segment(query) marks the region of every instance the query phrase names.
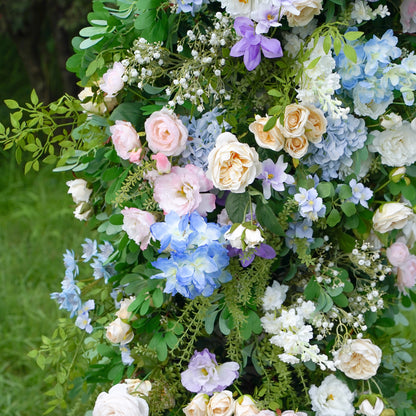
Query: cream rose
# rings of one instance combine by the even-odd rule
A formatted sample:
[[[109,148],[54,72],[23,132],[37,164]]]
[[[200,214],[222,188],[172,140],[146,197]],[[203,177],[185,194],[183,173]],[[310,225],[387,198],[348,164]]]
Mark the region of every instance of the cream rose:
[[[283,412],[282,412],[281,416],[308,416],[307,413],[303,412],[296,412],[292,410],[287,410]]]
[[[89,204],[85,203],[81,203],[76,206],[76,207],[74,211],[73,210],[74,217],[80,221],[85,221],[89,219],[93,212],[93,211]]]
[[[373,219],[373,226],[374,230],[380,233],[385,233],[390,231],[394,229],[401,229],[407,224],[408,220],[413,216],[413,212],[411,208],[399,202],[390,202],[384,204],[378,208],[374,214]]]
[[[83,202],[88,202],[91,194],[92,193],[92,189],[87,188],[87,184],[89,184],[83,179],[74,179],[76,180],[67,181],[66,184],[69,188],[68,193],[72,195],[73,201],[77,204],[79,204]]]
[[[221,190],[229,190],[235,193],[243,193],[248,185],[252,183],[257,176],[261,173],[261,165],[256,150],[245,144],[239,142],[236,136],[228,132],[226,132],[219,135],[216,141],[216,146],[210,153],[208,157],[208,167],[207,176],[213,183],[215,187]]]
[[[119,318],[108,325],[106,329],[106,336],[108,340],[112,343],[117,344],[126,344],[132,341],[134,335],[130,325],[124,322]]]
[[[280,129],[280,124],[278,121],[272,129],[266,132],[262,129],[269,119],[269,117],[261,117],[258,115],[255,116],[255,121],[249,125],[249,130],[254,134],[256,142],[260,147],[273,150],[275,151],[279,151],[283,149],[285,141],[285,139]]]
[[[138,379],[126,379],[125,382],[127,386],[127,392],[132,395],[141,395],[148,396],[152,388],[152,385],[150,381],[146,380],[145,381]]]
[[[307,152],[309,145],[308,138],[304,135],[300,136],[291,138],[287,138],[286,141],[284,149],[290,156],[296,159],[299,159],[304,156]]]
[[[154,112],[145,122],[145,127],[146,137],[150,150],[155,153],[159,152],[167,156],[176,156],[182,153],[186,146],[188,135],[188,130],[177,116],[164,107],[162,110]]]
[[[256,415],[259,413],[259,409],[256,407],[255,403],[251,397],[247,395],[242,395],[235,403],[235,413],[234,411],[235,416],[251,416]]]
[[[285,111],[284,118],[284,124],[282,130],[283,135],[287,138],[294,138],[305,134],[305,126],[308,120],[310,112],[308,108],[302,105],[296,104],[292,104],[285,107]]]
[[[207,407],[209,400],[209,396],[206,394],[202,393],[198,393],[191,401],[183,410],[186,416],[205,416],[207,413]]]
[[[385,406],[384,405],[383,401],[378,397],[377,396],[374,405],[372,405],[368,399],[363,400],[359,406],[359,413],[366,416],[380,416],[383,411]]]
[[[93,101],[94,93],[91,87],[86,87],[77,95],[81,102],[81,106],[86,112],[100,115],[104,114],[108,111],[112,111],[117,104],[117,99],[114,97],[110,97],[106,95],[103,102],[99,103]],[[83,101],[90,97],[93,99],[85,102]]]
[[[312,20],[314,16],[319,14],[322,9],[322,0],[298,0],[293,6],[297,9],[299,13],[298,15],[291,13],[287,13],[286,16],[290,27],[301,26],[305,26]]]
[[[333,353],[335,366],[346,374],[350,378],[358,380],[366,380],[372,377],[376,374],[381,361],[382,352],[380,348],[372,343],[372,341],[368,339],[355,339],[353,340],[349,340],[338,350]]]
[[[233,414],[235,407],[235,402],[232,396],[232,391],[225,390],[221,392],[215,392],[208,402],[207,409],[207,416],[230,416]]]
[[[322,139],[323,134],[326,133],[327,121],[322,110],[310,105],[304,105],[309,111],[309,115],[307,121],[305,125],[305,134],[308,140],[313,143],[319,143]]]
[[[110,389],[107,394],[105,391],[99,394],[96,400],[93,411],[92,416],[111,416],[115,415],[120,416],[148,416],[149,412],[149,408],[147,402],[142,398],[130,395],[127,390],[127,384],[117,384]]]
[[[132,313],[128,311],[128,308],[136,298],[135,296],[131,296],[130,298],[124,299],[120,302],[120,307],[118,311],[115,314],[117,317],[123,320],[133,320],[138,318],[134,317],[131,317]]]

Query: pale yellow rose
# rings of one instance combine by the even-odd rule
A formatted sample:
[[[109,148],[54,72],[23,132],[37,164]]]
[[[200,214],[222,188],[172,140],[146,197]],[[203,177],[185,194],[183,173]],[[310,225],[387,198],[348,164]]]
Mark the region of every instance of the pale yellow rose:
[[[373,226],[374,230],[380,233],[385,233],[390,231],[394,229],[402,229],[407,223],[409,219],[413,216],[413,212],[411,208],[399,202],[390,202],[384,204],[378,208],[374,214],[373,219]]]
[[[349,340],[338,350],[333,353],[335,366],[346,374],[349,378],[359,380],[366,380],[372,377],[376,374],[381,361],[382,352],[380,348],[372,343],[372,341],[368,339],[355,339],[353,340]]]
[[[227,390],[222,391],[214,393],[210,399],[207,406],[207,416],[231,416],[234,412],[235,406],[235,402],[232,396],[232,392]]]
[[[146,380],[145,381],[138,379],[126,379],[125,382],[127,386],[127,392],[132,395],[141,395],[148,396],[152,388],[152,385],[150,381]]]
[[[286,105],[284,117],[284,124],[281,130],[284,136],[288,138],[298,137],[305,134],[305,126],[308,120],[309,114],[310,113],[309,109],[302,105],[296,104]]]
[[[126,344],[132,341],[134,335],[131,328],[130,324],[125,323],[118,317],[116,320],[109,324],[106,330],[106,336],[108,340],[112,343],[117,344]]]
[[[120,302],[120,307],[118,311],[115,314],[117,317],[123,320],[134,320],[138,318],[134,316],[132,318],[132,313],[128,311],[128,308],[135,299],[136,299],[135,296],[131,296],[130,298],[124,299]]]
[[[243,395],[236,401],[235,406],[235,416],[251,416],[259,414],[259,410],[256,406],[253,400],[250,396],[246,395]]]
[[[205,416],[207,412],[207,407],[209,399],[209,395],[202,393],[198,393],[191,401],[183,410],[186,416]]]
[[[286,141],[284,149],[290,156],[296,159],[299,159],[304,156],[307,152],[309,145],[308,139],[307,139],[305,135],[300,136],[292,138],[287,138]]]
[[[272,129],[266,132],[262,129],[269,119],[269,117],[262,117],[256,114],[255,121],[249,125],[249,130],[254,134],[256,142],[260,147],[277,151],[283,150],[285,139],[280,129],[280,124],[278,121]]]
[[[293,14],[288,12],[286,15],[290,27],[305,26],[312,20],[314,16],[319,14],[322,9],[322,0],[301,0],[296,2],[293,6],[299,11],[298,15]]]
[[[305,134],[308,140],[313,143],[319,143],[322,139],[323,134],[326,133],[327,121],[322,110],[310,105],[304,106],[309,109],[309,114],[308,119],[305,125]]]
[[[222,190],[228,190],[235,193],[243,193],[248,185],[252,183],[261,172],[261,164],[259,161],[258,155],[255,149],[246,144],[239,142],[236,136],[228,132],[219,135],[216,141],[216,146],[210,153],[208,157],[208,169],[206,175],[213,183],[216,188]]]

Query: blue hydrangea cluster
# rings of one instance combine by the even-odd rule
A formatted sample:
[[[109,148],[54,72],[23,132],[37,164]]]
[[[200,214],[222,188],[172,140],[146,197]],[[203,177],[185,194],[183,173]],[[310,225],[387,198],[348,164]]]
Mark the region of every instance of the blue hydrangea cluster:
[[[210,152],[215,146],[216,138],[224,131],[229,130],[231,126],[224,121],[220,124],[217,119],[222,113],[218,108],[212,109],[214,110],[204,113],[200,118],[196,119],[193,117],[181,117],[182,121],[187,128],[189,136],[193,140],[188,140],[186,148],[183,152],[180,162],[184,164],[192,164],[201,168],[206,172],[208,165],[208,156]]]
[[[322,169],[322,173],[321,178],[326,181],[339,177],[339,170],[343,167],[349,167],[353,164],[352,154],[363,147],[367,137],[367,130],[364,120],[350,115],[345,119],[335,119],[327,116],[327,131],[325,136],[320,143],[311,143],[308,151],[309,157],[305,160],[306,166],[319,165]]]
[[[379,112],[383,113],[387,107],[393,100],[393,90],[400,90],[407,105],[412,105],[414,101],[414,96],[413,92],[416,88],[415,62],[416,58],[412,53],[399,64],[392,62],[401,56],[402,52],[397,46],[398,39],[393,35],[393,31],[389,28],[380,39],[375,35],[367,42],[359,41],[348,42],[354,49],[357,55],[357,62],[354,63],[346,57],[343,51],[336,57],[337,71],[341,77],[341,83],[344,89],[354,100],[354,105],[370,105],[377,104],[380,108]],[[371,115],[370,113],[360,115]],[[351,29],[355,31],[356,27]]]
[[[166,284],[164,292],[174,294],[179,293],[187,298],[194,299],[197,295],[209,296],[223,283],[230,281],[232,276],[225,269],[229,263],[228,251],[225,247],[224,234],[230,227],[222,227],[215,223],[210,223],[196,212],[179,218],[176,213],[172,212],[165,216],[165,221],[156,223],[151,226],[151,234],[160,244],[160,252],[169,251],[169,256],[161,256],[151,264],[161,271],[150,278],[155,279],[166,279]]]
[[[301,219],[299,215],[297,221],[290,223],[288,228],[286,232],[285,241],[287,246],[295,252],[297,252],[296,239],[306,239],[307,243],[312,243],[316,240],[313,237],[312,219],[306,218]]]
[[[200,11],[203,5],[204,4],[208,4],[210,0],[178,0],[177,3],[177,13],[191,13],[193,17],[194,16],[196,12]]]

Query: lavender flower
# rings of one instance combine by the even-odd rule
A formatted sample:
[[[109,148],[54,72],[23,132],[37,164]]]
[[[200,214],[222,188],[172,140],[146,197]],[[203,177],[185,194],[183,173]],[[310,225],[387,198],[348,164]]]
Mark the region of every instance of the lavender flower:
[[[239,364],[233,361],[218,365],[216,359],[215,354],[210,353],[206,347],[202,352],[195,351],[195,352],[189,363],[188,369],[181,373],[181,380],[182,384],[188,391],[196,393],[204,393],[210,395],[216,392],[220,392],[233,383],[238,376]]]
[[[230,56],[237,57],[244,55],[244,63],[248,71],[254,70],[260,63],[261,59],[261,51],[266,58],[274,58],[281,57],[283,53],[280,42],[280,40],[268,38],[259,34],[256,34],[253,21],[246,17],[237,17],[234,23],[234,27],[238,35],[243,37],[232,48],[230,52]]]

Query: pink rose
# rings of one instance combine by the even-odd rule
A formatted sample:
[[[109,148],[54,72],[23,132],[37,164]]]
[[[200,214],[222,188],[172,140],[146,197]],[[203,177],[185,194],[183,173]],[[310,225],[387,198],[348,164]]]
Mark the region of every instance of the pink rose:
[[[184,151],[188,137],[188,130],[177,116],[164,108],[162,110],[154,112],[145,122],[145,128],[146,136],[150,150],[155,153],[160,152],[167,156],[177,156]]]
[[[403,27],[403,32],[416,33],[416,0],[403,0],[400,6],[400,13],[401,17],[400,21]]]
[[[190,213],[196,210],[200,215],[205,216],[215,209],[215,195],[206,192],[213,188],[213,184],[205,175],[202,169],[193,165],[187,165],[183,168],[177,166],[173,166],[169,174],[159,176],[154,179],[154,200],[159,203],[160,208],[164,210],[165,214],[174,211],[180,216]]]
[[[409,256],[409,252],[408,248],[405,243],[401,242],[395,242],[386,250],[386,254],[389,261],[393,266],[399,266],[403,264]]]
[[[167,157],[167,156],[160,152],[156,154],[151,156],[152,160],[156,160],[156,168],[158,173],[161,174],[169,173],[171,170],[171,164]]]
[[[116,151],[119,157],[125,160],[129,160],[132,164],[133,163],[139,164],[142,156],[142,152],[141,143],[138,134],[130,122],[123,121],[117,120],[113,126],[110,126],[110,131],[112,135],[112,140]]]
[[[99,85],[100,89],[106,93],[108,98],[114,97],[124,86],[123,76],[125,71],[124,66],[120,62],[116,62],[113,64],[113,68],[110,69],[103,75],[102,80]]]
[[[139,245],[142,250],[146,249],[149,243],[151,237],[150,230],[151,225],[156,222],[155,217],[151,213],[135,208],[126,208],[121,211],[123,215],[123,223],[122,228],[127,234],[130,239],[134,240],[137,245]]]
[[[406,288],[411,288],[415,285],[416,281],[416,256],[412,255],[409,255],[404,263],[398,268],[396,285],[403,294]]]

